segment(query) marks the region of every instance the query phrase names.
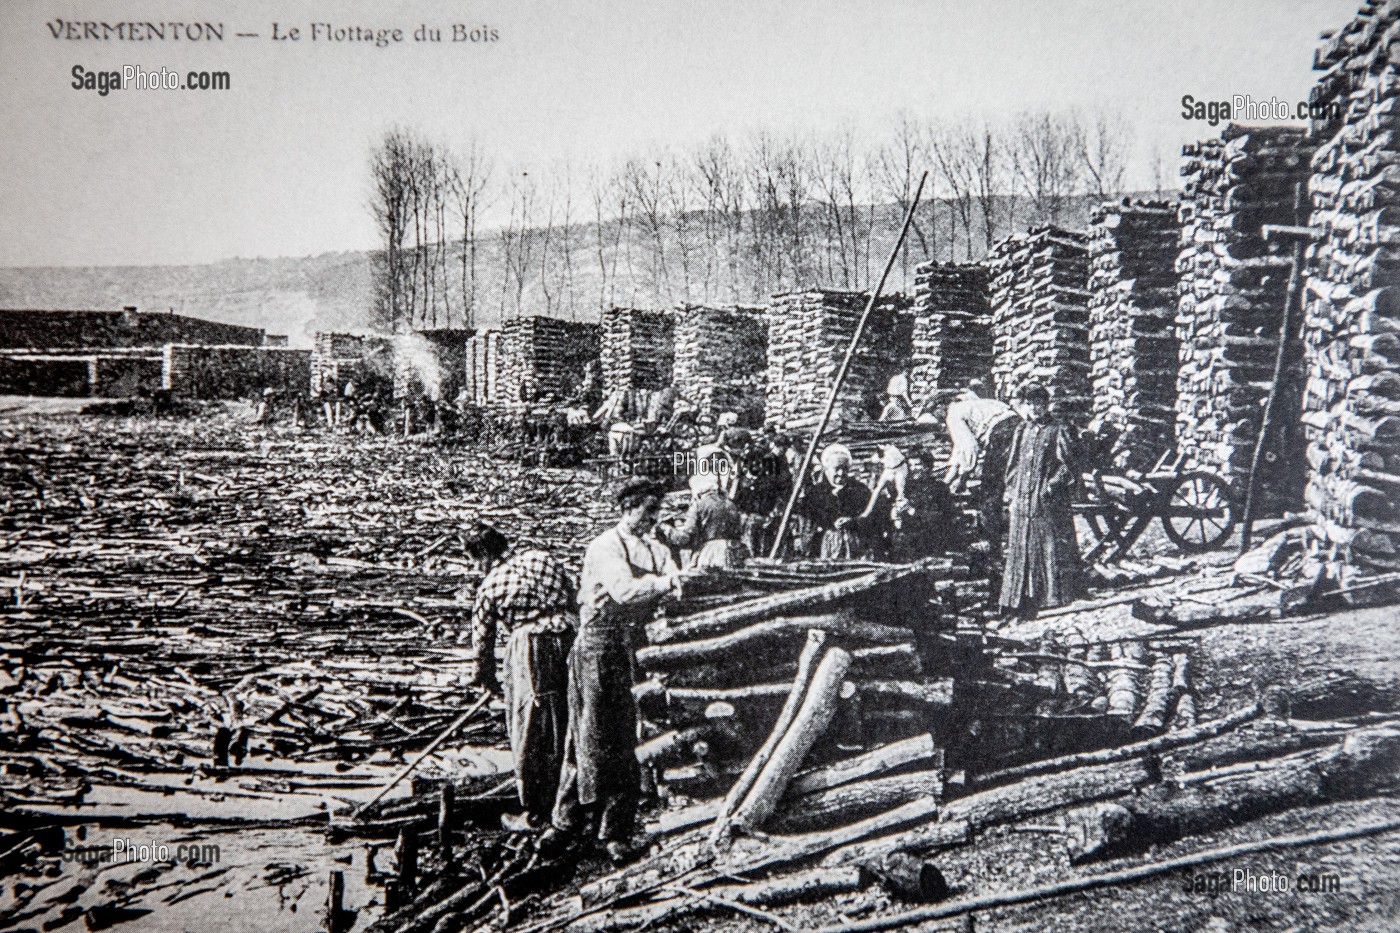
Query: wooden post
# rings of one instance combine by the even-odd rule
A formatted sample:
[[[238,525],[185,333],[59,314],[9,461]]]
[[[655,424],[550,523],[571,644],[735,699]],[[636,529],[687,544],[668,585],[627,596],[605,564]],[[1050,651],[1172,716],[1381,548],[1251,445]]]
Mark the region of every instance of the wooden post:
[[[781,518],[769,555],[769,559],[776,559],[783,546],[789,521],[820,439],[828,424],[841,388],[867,323],[906,237],[916,211],[927,176],[924,171],[905,217],[900,233],[892,249],[880,278],[869,299],[853,334],[845,355],[832,384],[823,413],[814,431],[793,479],[793,486]]]
[[[452,812],[454,804],[455,794],[454,785],[449,781],[443,785],[441,792],[438,820],[438,840],[442,862],[445,867],[451,865],[453,853],[452,842]]]
[[[400,896],[405,900],[411,899],[417,883],[418,839],[415,829],[408,827],[401,830],[396,845],[397,889]]]
[[[326,933],[344,933],[344,911],[343,907],[344,889],[344,875],[342,871],[330,871],[328,879],[328,889],[326,909]]]

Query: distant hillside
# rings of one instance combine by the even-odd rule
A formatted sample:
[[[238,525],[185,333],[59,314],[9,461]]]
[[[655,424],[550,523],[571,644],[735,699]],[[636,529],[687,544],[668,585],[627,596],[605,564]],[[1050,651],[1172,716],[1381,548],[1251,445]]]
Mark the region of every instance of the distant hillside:
[[[478,243],[476,327],[486,327],[520,314],[538,313],[594,321],[603,306],[668,307],[683,303],[762,303],[773,292],[810,286],[869,287],[886,257],[902,216],[896,204],[858,207],[866,235],[855,261],[839,262],[829,240],[822,240],[821,213],[815,206],[804,214],[800,246],[792,249],[779,236],[792,236],[791,230],[770,231],[767,242],[735,241],[724,256],[704,238],[704,219],[687,215],[680,223],[672,219],[661,239],[662,262],[656,262],[655,236],[634,223],[620,232],[615,224],[576,224],[565,233],[534,230],[525,233],[526,251],[510,264],[505,237],[493,234]],[[315,331],[369,329],[373,309],[372,253],[342,252],[302,258],[234,259],[204,265],[96,267],[0,267],[0,308],[113,309],[128,305],[266,329],[269,333],[287,335],[293,346],[309,347]],[[913,268],[931,253],[941,260],[981,258],[985,237],[973,236],[970,250],[965,233],[955,228],[953,207],[942,201],[923,204],[919,220],[922,240],[912,236],[886,290],[905,291],[912,285]],[[460,245],[454,244],[448,258],[447,305],[461,308]],[[1000,199],[1001,229],[1023,229],[1019,199]],[[1066,225],[1082,227],[1093,199],[1080,198],[1065,211]],[[980,230],[980,214],[973,217],[973,231]],[[460,310],[454,310],[452,324],[460,324]]]
[[[23,308],[113,309],[132,304],[146,311],[173,309],[176,313],[265,329],[270,333],[287,335],[293,345],[309,347],[314,331],[362,328],[368,319],[371,285],[369,254],[348,252],[301,258],[228,260],[213,264],[180,266],[64,267],[0,268],[0,307]]]

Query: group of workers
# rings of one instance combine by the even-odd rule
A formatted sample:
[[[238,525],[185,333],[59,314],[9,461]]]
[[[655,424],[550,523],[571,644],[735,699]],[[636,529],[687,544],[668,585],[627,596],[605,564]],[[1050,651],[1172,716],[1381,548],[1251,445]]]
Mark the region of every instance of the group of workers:
[[[498,530],[482,525],[468,536],[467,547],[486,572],[476,596],[473,627],[478,685],[503,693],[508,731],[523,816],[506,824],[513,829],[543,828],[546,848],[594,837],[612,860],[622,862],[634,854],[640,771],[636,758],[637,718],[633,694],[635,641],[663,598],[679,590],[680,570],[668,546],[653,534],[665,489],[649,479],[631,478],[615,495],[621,519],[591,542],[586,549],[578,584],[555,558],[538,549],[514,549]],[[507,636],[502,679],[495,673],[494,654],[498,633]]]
[[[689,508],[679,520],[659,521],[666,487],[643,477],[628,478],[615,495],[620,520],[587,545],[578,582],[556,558],[538,549],[514,548],[500,531],[481,524],[466,535],[466,547],[485,572],[474,605],[473,639],[477,656],[476,684],[502,694],[523,816],[507,818],[508,828],[544,830],[543,845],[560,847],[593,838],[612,860],[625,861],[637,852],[636,823],[641,777],[635,753],[638,714],[633,696],[635,644],[662,601],[679,591],[683,568],[733,567],[770,546],[791,489],[792,452],[774,435],[749,432],[722,415],[717,439],[696,451]],[[805,526],[807,553],[829,560],[905,552],[928,544],[917,529],[947,530],[947,511],[928,490],[960,490],[976,475],[979,519],[993,541],[1007,533],[1000,602],[1005,617],[1022,617],[1078,597],[1082,583],[1071,506],[1078,477],[1071,433],[1050,416],[1049,392],[1033,382],[1020,389],[1015,406],[966,390],[947,406],[945,418],[954,444],[948,470],[939,483],[921,452],[907,454],[892,445],[880,448],[879,474],[872,488],[853,476],[853,454],[842,444],[827,445],[792,514]],[[502,678],[494,664],[498,637],[506,638]]]

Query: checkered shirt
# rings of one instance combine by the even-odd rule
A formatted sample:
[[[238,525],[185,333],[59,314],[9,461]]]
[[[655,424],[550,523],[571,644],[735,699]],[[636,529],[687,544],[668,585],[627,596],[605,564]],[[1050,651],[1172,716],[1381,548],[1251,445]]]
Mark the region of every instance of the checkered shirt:
[[[579,586],[563,565],[543,550],[531,549],[516,553],[489,571],[477,591],[473,617],[473,645],[494,647],[497,636],[504,637],[521,625],[535,621],[542,631],[560,632],[573,625]]]

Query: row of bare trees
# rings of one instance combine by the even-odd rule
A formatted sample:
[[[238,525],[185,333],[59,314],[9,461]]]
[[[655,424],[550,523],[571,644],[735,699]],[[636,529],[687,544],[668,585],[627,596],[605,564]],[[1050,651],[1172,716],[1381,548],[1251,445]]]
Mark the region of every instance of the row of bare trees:
[[[926,259],[976,260],[1007,233],[1044,223],[1080,225],[1088,203],[1121,195],[1135,142],[1131,128],[1119,114],[1030,111],[1003,123],[973,118],[935,123],[904,113],[874,142],[848,128],[823,134],[781,135],[759,131],[739,140],[720,134],[686,150],[664,150],[582,170],[561,162],[541,171],[494,172],[475,144],[461,154],[400,129],[389,132],[372,154],[373,208],[384,249],[376,256],[379,322],[388,328],[468,326],[530,313],[587,318],[612,305],[658,307],[697,302],[760,302],[773,292],[815,285],[867,288],[924,171],[930,178],[896,274],[895,288],[912,284],[913,267]],[[479,224],[483,214],[495,221],[487,234]],[[1160,158],[1149,160],[1160,175]]]

